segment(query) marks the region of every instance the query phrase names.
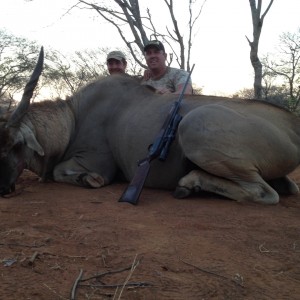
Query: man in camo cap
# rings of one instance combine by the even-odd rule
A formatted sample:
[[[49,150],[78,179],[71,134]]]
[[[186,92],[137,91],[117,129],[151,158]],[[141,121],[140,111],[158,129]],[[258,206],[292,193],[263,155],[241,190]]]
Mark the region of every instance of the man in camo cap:
[[[157,93],[162,93],[160,94],[169,93],[181,93],[182,90],[189,75],[189,73],[184,70],[170,67],[166,66],[166,61],[167,55],[164,46],[160,41],[156,40],[151,40],[145,45],[144,50],[144,54],[148,69],[145,73],[142,82],[142,84],[151,86],[155,88]],[[185,94],[193,94],[191,78],[186,88]]]
[[[117,74],[125,74],[126,72],[127,63],[126,58],[123,52],[119,51],[112,51],[107,55],[107,59],[106,59],[108,71],[110,75]]]

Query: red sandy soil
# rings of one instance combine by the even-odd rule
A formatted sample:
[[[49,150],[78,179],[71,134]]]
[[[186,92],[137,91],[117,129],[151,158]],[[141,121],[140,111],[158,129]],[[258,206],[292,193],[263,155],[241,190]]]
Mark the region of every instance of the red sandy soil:
[[[239,203],[210,194],[202,193],[184,200],[174,199],[170,191],[144,189],[137,206],[117,201],[126,187],[125,183],[116,183],[101,189],[87,189],[60,183],[40,183],[34,174],[25,170],[16,187],[20,193],[12,197],[0,199],[0,299],[7,300],[14,299],[18,300],[33,299],[39,300],[72,299],[158,299],[183,300],[230,299],[267,299],[300,299],[300,196],[283,196],[277,206],[265,206],[253,203]],[[300,186],[300,168],[290,175]]]

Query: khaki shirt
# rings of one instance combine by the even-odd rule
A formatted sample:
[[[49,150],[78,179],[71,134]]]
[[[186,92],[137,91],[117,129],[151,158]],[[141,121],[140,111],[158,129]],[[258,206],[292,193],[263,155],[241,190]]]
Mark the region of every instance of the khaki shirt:
[[[176,91],[176,87],[181,84],[183,84],[184,85],[189,75],[189,73],[182,69],[173,68],[171,67],[167,67],[167,71],[166,72],[161,78],[157,79],[152,79],[144,80],[140,83],[143,85],[148,85],[153,87],[156,89],[162,88],[166,88],[171,91],[170,92],[174,93]],[[189,82],[191,86],[192,85],[191,80],[190,78]]]

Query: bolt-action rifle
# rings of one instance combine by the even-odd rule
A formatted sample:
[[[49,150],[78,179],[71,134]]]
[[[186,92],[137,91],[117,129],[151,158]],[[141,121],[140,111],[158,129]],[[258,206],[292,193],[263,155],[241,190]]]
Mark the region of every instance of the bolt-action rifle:
[[[138,167],[136,172],[133,178],[127,188],[124,192],[118,202],[127,202],[136,205],[138,202],[139,197],[150,169],[150,162],[158,157],[160,161],[165,161],[167,157],[170,146],[175,137],[178,125],[182,118],[178,113],[186,88],[190,80],[191,74],[195,66],[193,65],[184,86],[178,99],[172,106],[170,111],[162,127],[153,144],[149,146],[148,156],[142,160],[138,161]]]

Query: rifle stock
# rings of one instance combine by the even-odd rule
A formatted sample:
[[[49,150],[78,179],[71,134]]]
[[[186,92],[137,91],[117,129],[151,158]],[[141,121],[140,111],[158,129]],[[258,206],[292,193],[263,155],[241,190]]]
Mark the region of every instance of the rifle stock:
[[[178,125],[182,118],[178,113],[185,91],[190,79],[190,77],[195,65],[193,65],[184,86],[178,99],[173,105],[162,127],[153,144],[149,148],[148,156],[144,160],[139,161],[137,170],[133,178],[127,188],[124,192],[118,202],[127,202],[136,205],[149,172],[150,168],[150,162],[154,159],[158,157],[162,161],[166,160],[170,145],[174,139]]]
[[[140,195],[146,179],[148,175],[150,168],[150,159],[147,158],[139,162],[137,171],[136,172],[133,178],[127,188],[124,192],[119,200],[119,202],[127,202],[136,205],[138,201]]]

